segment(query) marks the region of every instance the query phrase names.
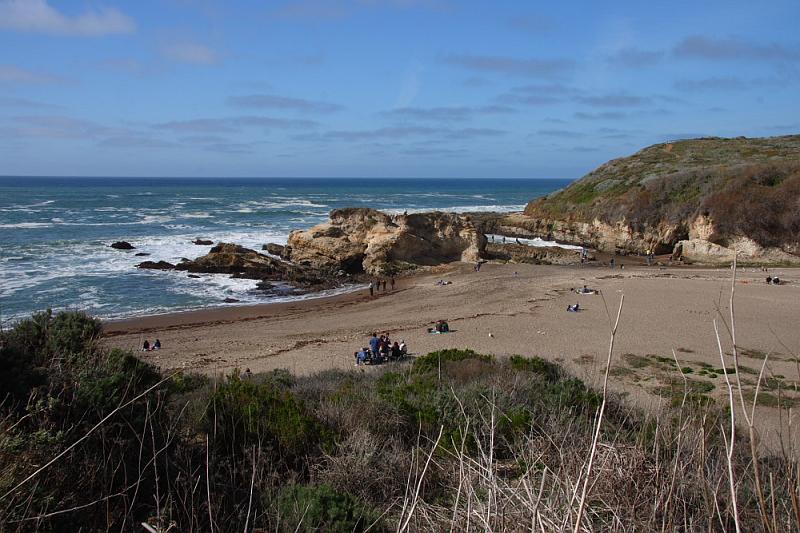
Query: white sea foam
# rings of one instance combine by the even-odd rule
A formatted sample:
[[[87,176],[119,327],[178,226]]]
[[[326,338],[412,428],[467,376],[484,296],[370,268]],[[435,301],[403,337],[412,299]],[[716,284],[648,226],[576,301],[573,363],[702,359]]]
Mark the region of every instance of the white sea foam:
[[[21,222],[23,223],[9,224],[0,224],[0,228],[7,229],[29,229],[46,228],[54,226],[52,223],[36,222]]]
[[[555,241],[549,241],[538,238],[531,239],[510,237],[492,234],[487,234],[486,237],[491,240],[493,237],[495,242],[503,242],[504,237],[507,243],[512,243],[517,241],[521,244],[534,247],[557,247],[572,250],[580,250],[584,247],[559,243]]]

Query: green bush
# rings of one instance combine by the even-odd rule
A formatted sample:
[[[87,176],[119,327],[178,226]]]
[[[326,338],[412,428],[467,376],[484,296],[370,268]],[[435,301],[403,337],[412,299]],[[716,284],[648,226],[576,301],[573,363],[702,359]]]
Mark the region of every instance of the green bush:
[[[422,373],[437,371],[440,365],[444,365],[447,362],[461,361],[471,359],[475,359],[486,362],[492,362],[494,357],[487,355],[479,354],[469,349],[446,349],[432,352],[426,355],[416,358],[412,366],[412,371]]]
[[[260,384],[248,379],[243,379],[235,372],[212,393],[205,418],[207,433],[215,435],[217,442],[228,450],[236,453],[259,443],[271,446],[284,457],[290,460],[297,459],[313,451],[319,446],[331,446],[333,436],[319,424],[289,390],[280,387],[269,380]]]
[[[277,504],[280,522],[283,526],[282,531],[299,532],[315,532],[322,531],[334,533],[345,533],[369,531],[386,531],[382,524],[376,523],[379,516],[350,494],[336,491],[328,485],[289,485],[279,493]]]
[[[560,368],[556,364],[539,357],[535,356],[528,358],[518,355],[513,355],[510,359],[510,364],[513,369],[520,371],[526,371],[535,373],[543,376],[548,382],[553,382],[559,379],[561,375]]]

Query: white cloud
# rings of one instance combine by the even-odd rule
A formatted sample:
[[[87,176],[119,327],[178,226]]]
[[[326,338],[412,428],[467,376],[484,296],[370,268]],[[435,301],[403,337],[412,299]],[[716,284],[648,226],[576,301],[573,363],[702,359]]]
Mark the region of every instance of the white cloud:
[[[165,45],[161,50],[163,55],[169,59],[178,62],[199,65],[209,65],[218,63],[221,60],[219,54],[211,48],[205,45],[198,43],[184,41]]]
[[[0,29],[56,35],[92,37],[113,34],[124,34],[133,33],[136,28],[135,22],[128,16],[113,8],[100,8],[96,10],[92,10],[73,16],[66,15],[49,5],[46,0],[0,0]]]

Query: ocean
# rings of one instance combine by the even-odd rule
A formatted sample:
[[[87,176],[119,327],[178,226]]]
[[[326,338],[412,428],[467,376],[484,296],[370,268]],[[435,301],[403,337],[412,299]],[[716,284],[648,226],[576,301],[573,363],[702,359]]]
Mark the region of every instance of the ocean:
[[[193,258],[206,254],[210,247],[191,244],[197,238],[236,243],[258,250],[267,242],[285,243],[291,229],[304,229],[327,219],[330,209],[345,207],[369,207],[389,212],[442,210],[447,211],[518,211],[530,200],[566,186],[567,180],[517,179],[337,179],[50,178],[0,177],[0,319],[4,325],[40,309],[80,309],[103,318],[120,318],[224,305],[222,300],[233,297],[243,304],[261,303],[296,298],[265,295],[255,290],[255,280],[232,279],[226,275],[203,275],[197,280],[182,272],[139,270],[134,265],[144,260],[178,262],[182,257]],[[137,249],[125,252],[108,247],[116,240],[130,241]],[[148,252],[148,258],[134,255]]]

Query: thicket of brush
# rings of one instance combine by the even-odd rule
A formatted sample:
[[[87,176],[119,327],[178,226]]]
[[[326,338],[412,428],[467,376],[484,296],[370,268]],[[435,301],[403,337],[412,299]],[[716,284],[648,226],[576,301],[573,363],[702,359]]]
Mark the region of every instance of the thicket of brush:
[[[130,354],[99,346],[100,323],[82,313],[36,314],[0,335],[0,391],[0,523],[3,531],[445,531],[559,531],[787,531],[799,528],[798,465],[789,449],[784,456],[757,457],[740,437],[730,446],[730,413],[690,402],[650,417],[596,391],[544,359],[518,356],[503,361],[467,350],[436,351],[407,363],[361,372],[328,372],[301,378],[282,371],[246,378],[235,374],[216,380],[179,373],[163,375]],[[604,417],[596,435],[600,407]]]

